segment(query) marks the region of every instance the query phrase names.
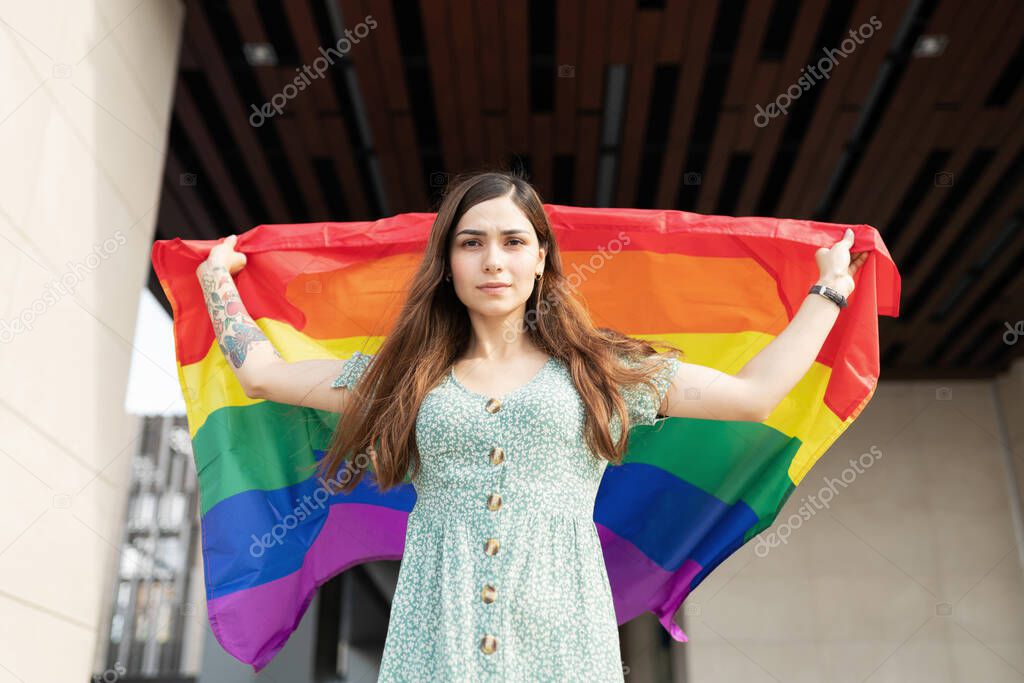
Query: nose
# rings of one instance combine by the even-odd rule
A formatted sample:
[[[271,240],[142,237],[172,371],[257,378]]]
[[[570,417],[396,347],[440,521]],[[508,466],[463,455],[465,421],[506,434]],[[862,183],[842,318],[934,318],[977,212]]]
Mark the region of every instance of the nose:
[[[492,245],[487,249],[483,265],[485,272],[493,272],[502,270],[502,253],[500,247]]]

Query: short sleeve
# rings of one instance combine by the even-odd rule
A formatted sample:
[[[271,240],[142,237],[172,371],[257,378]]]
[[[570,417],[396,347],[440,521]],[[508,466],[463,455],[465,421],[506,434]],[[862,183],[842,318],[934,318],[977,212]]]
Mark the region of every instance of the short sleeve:
[[[333,388],[345,387],[351,389],[356,383],[370,364],[373,356],[357,351],[343,364],[341,371],[337,377],[332,383]]]
[[[657,389],[657,398],[645,384],[621,387],[621,393],[626,403],[631,427],[639,424],[654,425],[662,402],[670,387],[673,379],[682,364],[677,358],[670,356],[660,356],[661,362],[652,379]],[[629,365],[638,365],[634,361]]]

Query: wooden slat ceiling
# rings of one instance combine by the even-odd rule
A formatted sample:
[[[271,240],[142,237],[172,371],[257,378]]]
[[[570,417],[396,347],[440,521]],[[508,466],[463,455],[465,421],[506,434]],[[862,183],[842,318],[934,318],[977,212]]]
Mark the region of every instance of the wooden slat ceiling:
[[[503,164],[524,167],[545,201],[586,206],[626,206],[872,224],[881,231],[904,277],[901,319],[880,319],[884,377],[978,377],[999,373],[1024,349],[1009,331],[1024,317],[1024,86],[1024,2],[1006,0],[977,3],[953,0],[664,0],[475,0],[226,0],[203,2],[189,0],[157,238],[213,239],[263,223],[372,219],[401,212],[432,210],[445,173]],[[377,26],[260,126],[251,125],[250,115],[330,47],[369,16]],[[789,113],[755,126],[756,105],[765,106],[858,28],[873,23],[881,27],[792,102]],[[277,60],[268,64],[248,59],[246,46],[270,47]],[[937,56],[918,55],[915,48],[930,38],[946,44]],[[164,301],[153,276],[149,287]]]

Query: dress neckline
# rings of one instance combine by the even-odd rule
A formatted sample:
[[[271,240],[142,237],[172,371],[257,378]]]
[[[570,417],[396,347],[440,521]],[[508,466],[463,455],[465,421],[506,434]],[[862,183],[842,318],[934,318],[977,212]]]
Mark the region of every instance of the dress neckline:
[[[486,395],[471,390],[462,384],[455,375],[454,370],[454,363],[450,368],[448,375],[449,379],[459,388],[466,393],[472,396],[487,400],[495,399],[504,403],[509,398],[523,391],[535,383],[545,374],[546,370],[556,362],[556,358],[552,354],[548,360],[534,375],[530,380],[499,397]]]

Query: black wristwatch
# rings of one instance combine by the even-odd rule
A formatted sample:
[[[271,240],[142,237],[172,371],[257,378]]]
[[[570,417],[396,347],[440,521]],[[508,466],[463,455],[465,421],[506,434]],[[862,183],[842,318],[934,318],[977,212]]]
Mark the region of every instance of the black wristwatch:
[[[846,297],[833,288],[816,283],[810,287],[808,294],[814,293],[819,294],[829,299],[841,308],[847,307],[848,303]]]

